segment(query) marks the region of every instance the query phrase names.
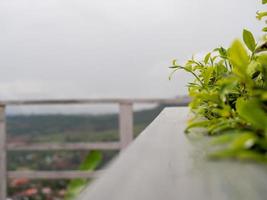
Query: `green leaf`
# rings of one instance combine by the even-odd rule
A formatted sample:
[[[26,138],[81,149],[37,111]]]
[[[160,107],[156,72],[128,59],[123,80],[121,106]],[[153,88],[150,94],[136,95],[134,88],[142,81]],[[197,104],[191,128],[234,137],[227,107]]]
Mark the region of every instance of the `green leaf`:
[[[234,68],[233,69],[236,74],[242,77],[243,76],[245,75],[246,69],[249,62],[249,57],[246,50],[243,45],[239,40],[235,40],[231,46],[228,50],[228,56],[230,61]]]
[[[253,133],[249,132],[248,133],[244,133],[234,139],[230,145],[230,148],[233,149],[248,149],[252,147],[255,143],[257,139],[255,135]]]
[[[225,48],[222,47],[214,49],[214,51],[218,51],[221,57],[225,59],[226,57],[227,59],[227,52]]]
[[[207,64],[210,58],[211,54],[212,53],[208,53],[205,57],[204,59],[204,63]]]
[[[84,189],[84,187],[88,185],[89,181],[86,179],[73,179],[75,180],[71,180],[67,188],[66,194],[64,199],[67,200],[72,200],[76,199],[77,195]],[[86,157],[85,159],[80,166],[79,169],[83,171],[92,171],[99,165],[102,160],[102,153],[99,151],[91,151]]]
[[[236,103],[236,106],[237,112],[240,116],[242,118],[249,124],[250,124],[256,128],[257,129],[267,130],[267,115],[264,111],[258,99],[252,99],[246,100],[242,98],[239,98]]]
[[[248,75],[252,77],[253,75],[254,74],[259,71],[261,70],[261,66],[259,62],[255,61],[254,61],[250,62],[250,63],[247,68],[247,70],[246,70]]]
[[[220,150],[210,153],[208,154],[210,155],[208,155],[210,159],[215,159],[230,158],[236,156],[237,152],[236,150],[232,149],[222,149],[224,150]]]
[[[267,54],[260,54],[262,55],[258,55],[257,60],[263,67],[264,65],[264,68],[267,68]]]
[[[225,144],[230,142],[234,140],[233,139],[241,135],[242,134],[230,133],[225,133],[227,134],[223,134],[218,136],[214,136],[214,139],[211,140],[211,143],[212,145]]]
[[[244,150],[239,152],[238,152],[236,156],[238,160],[239,159],[240,160],[253,161],[251,160],[263,163],[266,163],[267,161],[267,156],[263,154],[261,154],[257,152],[249,150]]]
[[[262,45],[261,45],[258,47],[257,48],[255,51],[256,53],[260,53],[265,52],[267,51],[267,43],[266,43]]]
[[[175,72],[179,70],[179,67],[169,67],[174,69],[170,74],[168,78],[170,80],[171,80]]]
[[[267,16],[267,12],[259,12],[259,11],[255,14],[257,14],[256,17],[259,21],[260,20],[265,17]]]
[[[253,160],[253,161],[266,163],[267,162],[267,158],[266,156],[256,152],[249,150],[240,150],[226,149],[222,149],[224,150],[217,151],[209,154],[209,158],[214,159],[231,158],[235,158],[244,161],[249,161]]]
[[[266,4],[267,2],[267,0],[262,0],[262,4]]]
[[[208,84],[212,76],[213,70],[213,68],[211,67],[207,67],[202,71],[202,75],[204,84]]]
[[[188,133],[190,129],[195,128],[207,127],[209,125],[210,121],[208,120],[203,120],[205,121],[201,121],[193,122],[189,123],[185,131],[187,133]]]
[[[79,168],[81,170],[94,170],[100,163],[102,159],[102,153],[99,151],[90,151],[90,152],[86,157],[84,161],[82,163]]]
[[[253,52],[255,51],[256,45],[256,44],[253,34],[249,31],[245,29],[243,31],[243,40],[248,48],[249,49]]]
[[[261,96],[261,100],[266,101],[267,101],[267,92],[265,92],[261,93],[261,94],[260,98]]]

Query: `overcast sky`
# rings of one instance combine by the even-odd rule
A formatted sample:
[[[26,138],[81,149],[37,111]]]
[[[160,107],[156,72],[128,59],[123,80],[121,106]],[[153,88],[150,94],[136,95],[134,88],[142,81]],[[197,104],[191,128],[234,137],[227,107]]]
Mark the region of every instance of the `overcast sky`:
[[[259,0],[109,0],[0,0],[0,7],[0,99],[69,98],[112,97],[169,97],[186,94],[185,84],[190,77],[181,72],[176,74],[172,81],[168,81],[168,66],[175,57],[182,62],[193,54],[209,51],[215,47],[222,45],[228,46],[236,37],[241,37],[243,27],[249,29],[259,36],[262,24],[255,19],[255,12],[262,9]]]

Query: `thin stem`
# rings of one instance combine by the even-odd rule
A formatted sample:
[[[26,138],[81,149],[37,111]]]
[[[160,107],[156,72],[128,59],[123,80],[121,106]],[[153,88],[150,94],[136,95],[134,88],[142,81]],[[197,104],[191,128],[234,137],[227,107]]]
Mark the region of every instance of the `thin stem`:
[[[192,74],[199,82],[204,89],[205,87],[203,83],[196,74],[192,71],[186,68],[181,66],[178,66],[176,67],[184,70]]]

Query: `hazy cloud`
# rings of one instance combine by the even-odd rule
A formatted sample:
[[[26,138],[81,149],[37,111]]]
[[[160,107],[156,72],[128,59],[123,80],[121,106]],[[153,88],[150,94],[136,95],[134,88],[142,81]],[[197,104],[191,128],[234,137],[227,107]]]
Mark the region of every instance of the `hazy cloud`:
[[[234,38],[240,37],[243,28],[248,28],[258,35],[262,25],[255,18],[255,12],[260,9],[260,1],[254,0],[200,0],[116,0],[112,1],[107,0],[0,0],[0,64],[1,68],[0,79],[0,99],[36,98],[57,98],[78,97],[82,98],[99,97],[170,97],[186,93],[185,83],[189,77],[181,72],[176,75],[174,80],[170,82],[167,79],[169,72],[167,68],[175,57],[182,61],[195,53],[206,51],[221,45],[229,45]]]

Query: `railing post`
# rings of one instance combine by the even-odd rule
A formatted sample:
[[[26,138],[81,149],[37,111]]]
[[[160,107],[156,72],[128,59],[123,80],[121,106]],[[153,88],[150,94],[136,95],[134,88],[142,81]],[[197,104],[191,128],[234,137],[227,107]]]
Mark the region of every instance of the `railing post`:
[[[120,106],[119,113],[119,126],[120,140],[121,148],[123,149],[127,147],[129,143],[133,140],[133,104],[129,102],[122,102],[124,103],[120,103],[119,108]]]
[[[0,105],[0,200],[6,200],[7,186],[7,177],[6,160],[6,129],[5,110],[5,105]]]

